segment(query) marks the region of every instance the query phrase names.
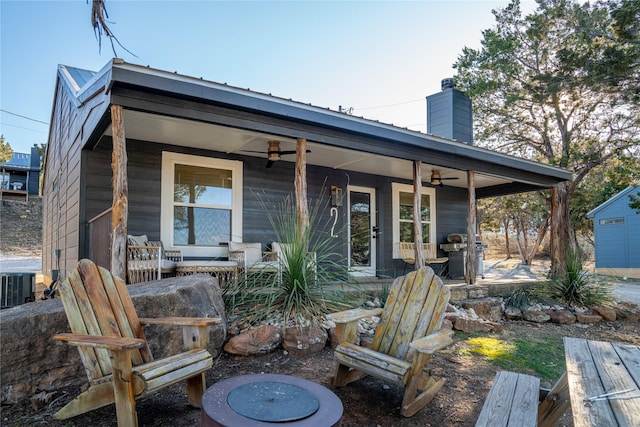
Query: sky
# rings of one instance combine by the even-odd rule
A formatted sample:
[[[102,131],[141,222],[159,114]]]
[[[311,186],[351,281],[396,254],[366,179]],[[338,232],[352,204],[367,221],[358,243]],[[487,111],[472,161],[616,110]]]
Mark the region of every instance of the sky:
[[[483,31],[496,25],[491,10],[507,6],[508,1],[469,0],[378,1],[156,1],[106,0],[110,27],[126,50],[116,45],[117,56],[128,62],[235,86],[336,110],[350,108],[354,115],[420,131],[426,132],[426,96],[440,91],[440,81],[455,74],[452,67],[464,47],[479,49]],[[16,152],[28,153],[33,145],[47,142],[58,64],[98,71],[115,56],[108,40],[103,38],[100,49],[90,23],[91,2],[83,0],[20,1],[0,0],[0,133]],[[532,12],[536,6],[533,0],[521,0],[523,12]]]

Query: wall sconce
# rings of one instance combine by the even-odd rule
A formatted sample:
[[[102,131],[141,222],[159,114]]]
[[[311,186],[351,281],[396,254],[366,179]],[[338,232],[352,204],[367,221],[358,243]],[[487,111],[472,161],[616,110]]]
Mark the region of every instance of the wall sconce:
[[[334,207],[338,207],[342,206],[342,189],[336,186],[331,186],[331,205]]]

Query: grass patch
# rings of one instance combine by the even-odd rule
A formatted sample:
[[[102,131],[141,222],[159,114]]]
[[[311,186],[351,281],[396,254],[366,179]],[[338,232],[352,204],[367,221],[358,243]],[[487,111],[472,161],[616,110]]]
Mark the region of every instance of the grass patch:
[[[520,372],[533,371],[544,382],[554,383],[565,371],[563,342],[561,337],[545,336],[543,341],[517,338],[507,341],[491,337],[473,336],[464,340],[470,347],[467,352],[482,356],[491,363],[505,370]]]

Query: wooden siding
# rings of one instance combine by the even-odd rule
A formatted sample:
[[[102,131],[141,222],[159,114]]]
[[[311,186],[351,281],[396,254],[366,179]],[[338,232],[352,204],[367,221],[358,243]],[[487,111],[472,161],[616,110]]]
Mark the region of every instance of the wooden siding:
[[[146,234],[152,241],[160,238],[161,151],[170,151],[179,153],[243,161],[244,180],[243,199],[243,242],[261,242],[264,250],[274,239],[272,228],[262,206],[275,206],[288,196],[293,196],[294,163],[285,161],[276,162],[271,169],[265,168],[266,159],[233,155],[154,143],[128,140],[129,205],[129,234]],[[396,276],[402,273],[404,266],[401,260],[393,260],[391,255],[393,246],[391,183],[399,181],[387,177],[309,166],[307,170],[308,192],[311,208],[323,190],[323,200],[326,205],[320,212],[319,223],[327,226],[320,233],[330,234],[330,185],[337,185],[345,191],[345,202],[339,210],[339,220],[335,228],[342,240],[337,249],[346,262],[348,254],[346,220],[347,216],[346,193],[347,185],[371,187],[377,190],[377,219],[382,231],[377,241],[377,256],[378,276]],[[87,174],[86,218],[90,219],[110,206],[111,200],[111,171],[108,163],[111,153],[111,139],[105,136],[93,150],[87,152],[87,169],[92,175]],[[448,233],[466,231],[466,190],[446,188],[436,190],[437,222],[437,242],[444,242]],[[88,236],[85,247],[88,255]]]
[[[640,268],[640,214],[630,207],[628,193],[612,202],[594,215],[595,264],[596,268]],[[622,218],[624,222],[618,223],[600,224],[600,220]],[[629,193],[640,195],[640,187]]]
[[[98,95],[77,108],[63,83],[58,79],[52,115],[52,120],[45,163],[43,186],[43,241],[42,266],[44,275],[50,279],[53,270],[59,269],[55,251],[60,250],[59,270],[62,276],[75,267],[79,256],[84,255],[83,248],[85,229],[81,224],[84,219],[84,206],[82,189],[84,179],[81,167],[81,148],[95,128],[108,106],[104,95]]]

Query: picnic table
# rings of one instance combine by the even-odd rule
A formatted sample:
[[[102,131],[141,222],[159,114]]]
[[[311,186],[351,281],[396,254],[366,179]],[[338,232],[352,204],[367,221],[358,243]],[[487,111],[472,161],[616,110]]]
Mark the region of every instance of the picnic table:
[[[575,427],[592,426],[600,427],[609,426],[640,426],[640,346],[565,337],[564,340],[566,367],[566,378]]]

